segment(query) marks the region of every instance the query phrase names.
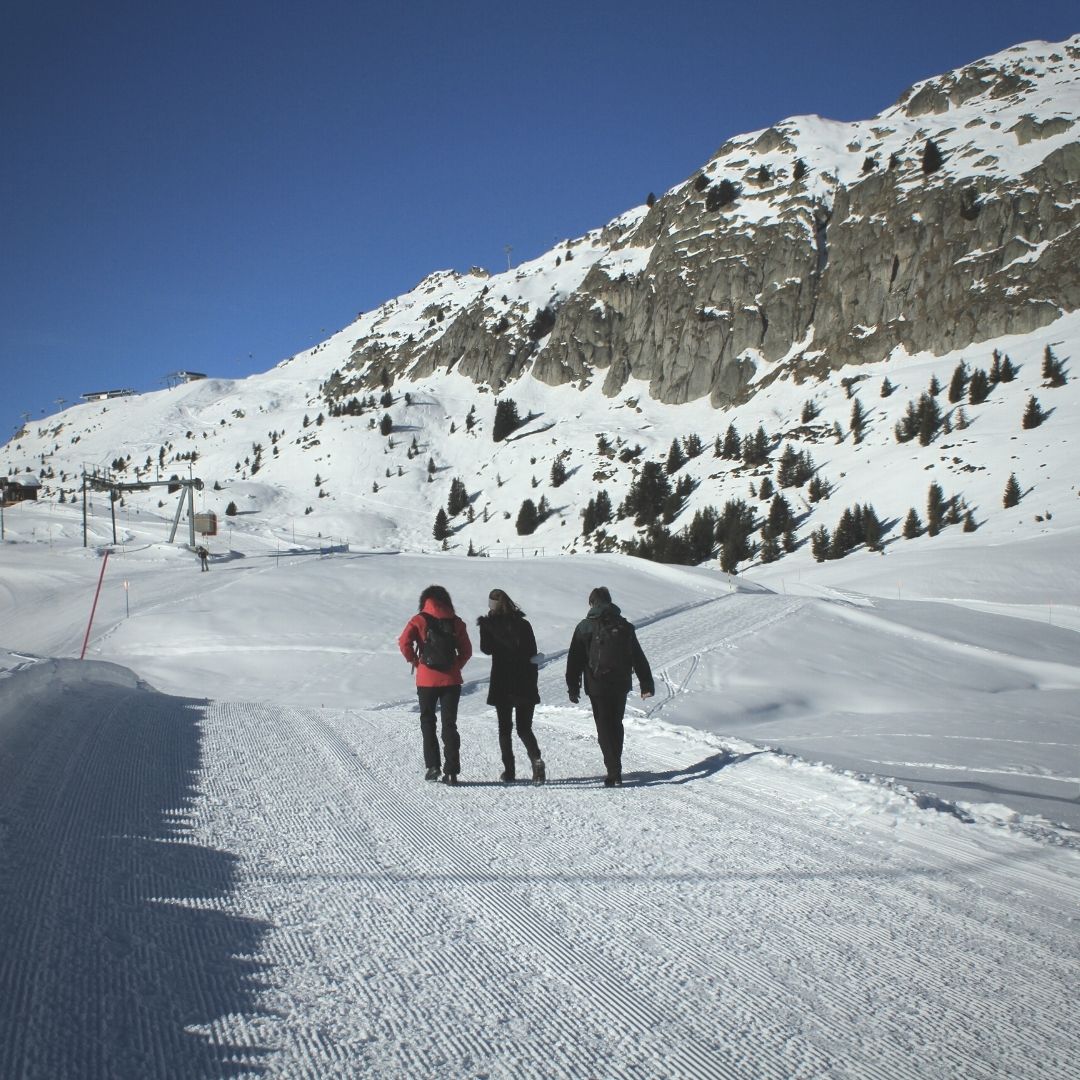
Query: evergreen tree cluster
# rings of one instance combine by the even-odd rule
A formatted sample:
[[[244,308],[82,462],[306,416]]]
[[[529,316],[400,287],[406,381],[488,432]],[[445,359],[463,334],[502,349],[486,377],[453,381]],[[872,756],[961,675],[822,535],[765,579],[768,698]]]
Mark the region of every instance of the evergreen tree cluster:
[[[595,497],[590,499],[585,509],[582,513],[583,522],[582,531],[583,535],[587,536],[600,526],[609,522],[612,518],[612,506],[610,498],[606,490],[601,489]]]
[[[692,478],[684,477],[673,487],[662,466],[654,462],[646,462],[631,484],[626,496],[617,509],[618,519],[630,517],[638,527],[658,522],[669,523],[677,516],[682,502],[694,488]]]
[[[777,483],[782,488],[797,488],[802,486],[813,478],[816,471],[816,467],[811,456],[808,451],[796,451],[792,445],[788,444],[781,455],[777,469]]]
[[[906,443],[917,436],[921,445],[925,446],[929,444],[942,426],[943,417],[935,396],[928,392],[923,392],[917,403],[909,402],[904,417],[893,427],[897,442]]]
[[[375,408],[376,402],[374,395],[368,395],[359,400],[355,395],[345,401],[328,401],[328,412],[330,417],[334,418],[344,416],[361,416],[369,409]]]
[[[811,552],[818,562],[843,558],[858,547],[864,544],[871,550],[877,551],[881,550],[885,527],[870,504],[858,504],[844,510],[836,527],[832,534],[823,524],[811,534]]]

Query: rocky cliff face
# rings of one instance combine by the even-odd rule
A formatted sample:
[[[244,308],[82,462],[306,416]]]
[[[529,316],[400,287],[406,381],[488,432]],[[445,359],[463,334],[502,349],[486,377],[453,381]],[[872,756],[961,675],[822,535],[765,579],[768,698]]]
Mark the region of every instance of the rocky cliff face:
[[[1029,332],[1080,306],[1080,43],[1080,35],[1059,45],[1027,44],[918,85],[877,118],[848,125],[805,116],[726,142],[699,173],[648,206],[505,274],[437,275],[359,323],[351,363],[336,384],[341,392],[400,374],[419,377],[449,368],[498,389],[528,370],[550,385],[601,378],[606,393],[616,395],[630,378],[646,380],[654,398],[675,404],[707,396],[718,407],[742,399],[775,370],[884,360],[895,349],[941,353],[1004,334]]]

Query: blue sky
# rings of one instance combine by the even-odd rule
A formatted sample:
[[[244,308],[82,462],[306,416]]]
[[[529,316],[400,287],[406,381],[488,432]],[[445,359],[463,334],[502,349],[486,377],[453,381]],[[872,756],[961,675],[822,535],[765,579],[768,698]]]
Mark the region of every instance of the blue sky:
[[[1076,1],[959,0],[772,2],[489,2],[375,4],[337,0],[187,0],[7,1],[0,29],[0,334],[0,440],[9,438],[25,412],[37,419],[87,391],[117,387],[160,389],[167,373],[184,368],[232,378],[263,370],[321,339],[438,268],[505,267],[509,244],[515,264],[596,226],[687,178],[727,138],[802,112],[852,120],[877,114],[916,81],[1029,39],[1061,40],[1080,30]]]

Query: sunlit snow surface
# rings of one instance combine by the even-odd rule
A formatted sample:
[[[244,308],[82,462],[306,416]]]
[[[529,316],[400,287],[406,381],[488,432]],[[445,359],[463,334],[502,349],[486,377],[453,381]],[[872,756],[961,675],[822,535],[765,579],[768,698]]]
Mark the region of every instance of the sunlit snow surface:
[[[110,554],[86,657],[76,661],[103,559],[80,546],[77,510],[45,506],[8,511],[6,522],[25,539],[0,545],[0,600],[7,672],[0,684],[0,1074],[31,1077],[202,1076],[708,1077],[848,1075],[1066,1077],[1080,1048],[1072,1018],[1080,892],[1077,605],[1073,530],[981,550],[977,570],[949,544],[741,578],[608,556],[470,558],[357,550],[321,554],[319,537],[273,540],[241,518],[202,574],[192,553],[160,542],[167,521],[126,523],[125,543]],[[463,783],[456,789],[424,783],[414,690],[394,640],[429,582],[445,583],[470,627],[497,585],[527,609],[544,655],[537,726],[550,783],[503,787],[484,656],[468,664],[461,716]],[[630,698],[623,790],[604,790],[590,715],[565,699],[564,652],[592,585],[605,583],[636,625],[658,681],[655,699]],[[1037,550],[1040,565],[1056,565],[1054,610],[1041,603],[1044,582],[1010,569]]]

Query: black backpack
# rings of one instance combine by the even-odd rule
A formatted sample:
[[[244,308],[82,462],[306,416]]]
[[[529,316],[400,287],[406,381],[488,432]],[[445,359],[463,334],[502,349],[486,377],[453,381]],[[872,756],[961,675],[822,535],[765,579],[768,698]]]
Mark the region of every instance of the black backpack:
[[[455,668],[457,657],[457,642],[454,618],[439,618],[426,612],[421,612],[427,625],[420,653],[420,662],[425,666],[437,671],[450,672]]]
[[[595,621],[589,645],[588,664],[590,673],[594,678],[611,681],[629,676],[632,668],[632,654],[633,626],[622,617],[612,614],[605,614]]]

